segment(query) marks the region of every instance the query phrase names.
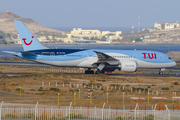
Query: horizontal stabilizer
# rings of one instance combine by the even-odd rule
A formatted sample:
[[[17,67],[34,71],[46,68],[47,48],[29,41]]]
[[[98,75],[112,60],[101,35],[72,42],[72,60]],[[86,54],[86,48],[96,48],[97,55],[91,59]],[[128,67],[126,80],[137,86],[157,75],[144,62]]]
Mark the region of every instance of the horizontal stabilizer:
[[[22,55],[33,56],[37,56],[34,54],[29,52],[23,51],[21,51]]]
[[[1,51],[3,52],[13,54],[17,52],[7,51]]]

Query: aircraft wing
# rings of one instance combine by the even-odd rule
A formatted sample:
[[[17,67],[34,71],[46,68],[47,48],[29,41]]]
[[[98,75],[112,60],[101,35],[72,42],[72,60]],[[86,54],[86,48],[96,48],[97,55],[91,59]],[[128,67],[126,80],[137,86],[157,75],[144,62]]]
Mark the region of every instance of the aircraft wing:
[[[93,51],[97,54],[98,60],[95,64],[98,63],[104,63],[102,64],[107,63],[111,65],[115,65],[119,64],[119,60],[116,59],[104,53],[96,51]]]

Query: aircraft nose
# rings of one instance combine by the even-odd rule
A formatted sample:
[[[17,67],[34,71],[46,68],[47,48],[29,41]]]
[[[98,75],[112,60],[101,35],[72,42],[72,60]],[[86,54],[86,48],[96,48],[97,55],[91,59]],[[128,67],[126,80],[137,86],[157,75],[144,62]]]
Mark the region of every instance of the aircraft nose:
[[[174,66],[176,66],[176,62],[174,60]]]

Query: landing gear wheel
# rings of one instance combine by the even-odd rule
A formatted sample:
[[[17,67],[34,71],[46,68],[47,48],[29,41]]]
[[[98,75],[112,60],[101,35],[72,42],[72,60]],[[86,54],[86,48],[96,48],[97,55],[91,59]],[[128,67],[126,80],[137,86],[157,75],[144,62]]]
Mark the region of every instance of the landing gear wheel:
[[[94,73],[97,74],[105,74],[105,71],[102,71],[98,70]]]
[[[165,70],[165,68],[161,68],[159,71],[159,75],[163,75],[163,73]]]
[[[92,70],[89,71],[90,74],[94,74],[94,71]]]
[[[86,69],[85,74],[94,74],[94,71],[92,70],[87,70]]]
[[[159,71],[159,75],[163,75],[163,72],[161,71]]]
[[[96,74],[100,74],[101,73],[98,69],[95,73]]]
[[[99,73],[104,74],[105,74],[105,71],[102,71]]]

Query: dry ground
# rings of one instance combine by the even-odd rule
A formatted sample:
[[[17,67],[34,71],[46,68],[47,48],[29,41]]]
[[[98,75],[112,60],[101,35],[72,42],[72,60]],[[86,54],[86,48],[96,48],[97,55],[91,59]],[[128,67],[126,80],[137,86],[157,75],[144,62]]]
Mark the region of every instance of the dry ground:
[[[4,107],[11,106],[23,106],[30,107],[34,107],[37,101],[40,106],[45,106],[49,107],[51,106],[58,107],[57,102],[58,104],[58,92],[60,100],[60,106],[69,106],[70,102],[73,102],[73,106],[78,107],[82,106],[85,107],[89,106],[92,107],[96,106],[101,108],[103,104],[107,102],[107,92],[108,94],[108,106],[106,103],[106,107],[116,108],[116,106],[123,106],[123,91],[124,93],[125,102],[124,100],[124,106],[128,106],[127,108],[131,108],[129,106],[134,105],[134,100],[131,100],[131,97],[137,97],[139,96],[145,98],[143,101],[143,105],[155,105],[156,101],[151,98],[154,97],[164,97],[169,98],[164,102],[169,106],[173,106],[172,99],[172,91],[176,91],[176,96],[180,96],[179,92],[180,92],[180,78],[176,77],[145,77],[139,76],[135,77],[127,76],[117,76],[95,75],[72,75],[58,74],[54,73],[48,74],[42,71],[33,70],[25,69],[21,69],[17,66],[0,66],[0,72],[29,72],[27,73],[33,72],[33,74],[31,75],[10,76],[4,75],[0,77],[0,100],[5,102]],[[140,93],[140,91],[135,92],[135,88],[131,93],[131,87],[142,89],[148,88],[150,92],[150,103],[147,102],[147,91]],[[92,103],[90,106],[90,102],[87,98],[88,89],[88,85],[93,85],[94,89],[90,91],[92,92]],[[21,96],[19,95],[19,91],[17,90],[21,85],[22,91]],[[85,88],[80,86],[77,89],[77,84],[85,84]],[[52,88],[60,89],[60,91],[53,91],[49,89]],[[76,93],[76,100],[74,106],[74,93]],[[162,88],[169,88],[169,90],[162,90]],[[117,89],[121,86],[119,90],[115,90],[115,85]],[[39,91],[40,87],[43,87],[41,92]],[[155,95],[156,91],[158,91],[159,95]],[[178,85],[173,85],[176,81]],[[79,97],[79,88],[80,90],[80,100]],[[107,86],[109,86],[109,90],[107,90]],[[110,89],[112,85],[113,90]],[[72,87],[70,89],[70,83]],[[124,91],[122,89],[124,85]],[[154,95],[151,95],[153,91]],[[50,81],[50,86],[48,85]],[[57,82],[57,87],[55,86]],[[64,82],[64,87],[62,86]],[[95,88],[97,84],[97,89]],[[162,96],[160,90],[163,94]],[[161,99],[159,103],[161,104]],[[41,83],[44,82],[44,85]]]

